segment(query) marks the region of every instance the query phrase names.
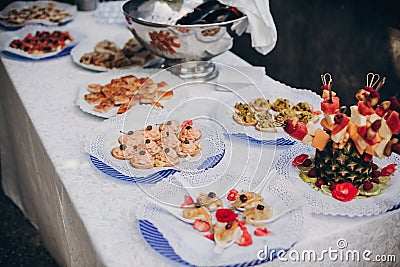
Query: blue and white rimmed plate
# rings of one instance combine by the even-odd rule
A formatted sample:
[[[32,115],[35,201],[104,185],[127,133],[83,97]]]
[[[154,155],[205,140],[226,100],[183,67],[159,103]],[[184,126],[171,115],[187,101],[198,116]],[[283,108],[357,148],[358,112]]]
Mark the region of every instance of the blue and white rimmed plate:
[[[113,157],[111,153],[112,149],[119,145],[118,139],[121,135],[120,131],[125,132],[143,129],[148,125],[152,125],[159,124],[172,119],[168,117],[168,112],[162,109],[149,106],[138,106],[137,108],[129,110],[127,113],[114,117],[105,121],[98,127],[92,130],[90,134],[86,136],[84,150],[89,154],[94,166],[106,174],[118,179],[130,182],[145,183],[155,183],[163,179],[176,172],[187,171],[193,172],[206,170],[215,166],[220,162],[225,153],[225,146],[224,139],[218,128],[208,124],[208,121],[193,119],[193,125],[197,126],[202,132],[202,138],[197,142],[201,147],[201,151],[197,156],[180,159],[180,163],[172,167],[155,167],[148,169],[138,169],[131,166],[128,160],[119,160]]]
[[[292,147],[286,152],[281,154],[276,163],[275,167],[281,175],[277,177],[293,184],[304,197],[307,201],[308,208],[314,213],[318,214],[347,216],[352,217],[371,216],[381,214],[393,209],[398,209],[400,201],[400,172],[396,171],[388,183],[389,187],[383,190],[381,194],[379,195],[366,198],[356,199],[346,202],[340,201],[320,191],[317,191],[299,177],[299,172],[292,164],[293,159],[300,154],[307,154],[312,158],[315,154],[315,148],[309,145],[298,143]],[[391,157],[382,159],[374,158],[374,162],[380,167],[384,167],[390,164],[394,163],[400,166],[400,156],[396,155],[392,155]]]
[[[253,235],[254,227],[247,226],[253,238],[253,244],[246,247],[242,247],[235,244],[224,250],[220,255],[214,252],[215,243],[203,236],[208,233],[201,233],[193,229],[192,225],[183,222],[174,216],[165,211],[162,206],[152,202],[148,202],[144,200],[137,211],[138,226],[143,237],[148,244],[155,250],[162,255],[176,263],[189,266],[253,266],[273,260],[279,253],[284,253],[294,246],[302,236],[304,220],[304,212],[302,208],[296,208],[280,218],[266,226],[271,233],[267,236],[259,237]],[[300,199],[293,188],[284,184],[272,182],[262,193],[267,203],[273,207],[278,207],[295,205]],[[251,181],[245,178],[236,185],[237,189],[247,189],[248,185],[240,187]],[[165,186],[166,180],[163,180],[161,185],[154,185],[160,189],[154,191],[163,195],[162,191],[166,191]],[[177,195],[182,198],[183,203],[182,190],[174,190],[169,193],[173,199]],[[267,255],[257,253],[261,250],[267,249],[270,253]],[[226,200],[226,195],[220,197]],[[228,206],[227,201],[223,205]],[[216,188],[216,192],[221,191]],[[199,175],[207,175],[203,173]]]
[[[277,127],[273,130],[276,132],[263,132],[259,131],[253,126],[243,126],[237,123],[233,118],[235,110],[234,107],[237,102],[248,103],[253,99],[263,97],[261,98],[266,98],[272,103],[278,98],[284,98],[290,100],[293,104],[297,104],[299,102],[307,102],[315,109],[319,109],[321,98],[315,93],[309,90],[295,89],[275,81],[274,83],[268,83],[268,88],[248,87],[240,91],[232,92],[236,94],[223,102],[224,104],[219,105],[215,113],[215,117],[224,127],[229,134],[236,137],[249,142],[262,145],[286,146],[295,144],[295,140],[285,133],[281,127]]]
[[[0,25],[9,29],[15,29],[23,27],[27,25],[36,24],[40,24],[50,26],[58,26],[63,25],[71,21],[76,17],[77,11],[76,6],[67,3],[63,3],[52,1],[34,1],[36,2],[28,1],[14,1],[2,10],[0,12],[0,16],[5,16],[9,11],[14,9],[18,11],[24,9],[32,9],[33,6],[42,7],[48,7],[49,3],[53,4],[53,8],[59,9],[69,13],[70,16],[67,16],[59,21],[51,21],[50,18],[36,19],[30,20],[17,24],[11,23],[3,19],[0,19]]]
[[[79,32],[73,29],[66,27],[54,27],[36,26],[30,25],[16,31],[4,32],[0,33],[0,49],[7,55],[12,58],[18,59],[33,60],[40,60],[58,57],[68,55],[71,49],[82,40],[86,37]],[[51,32],[56,31],[69,32],[73,40],[70,42],[63,48],[56,51],[45,53],[29,53],[22,50],[10,47],[11,42],[16,39],[24,39],[29,33],[34,36],[37,31],[47,31]]]

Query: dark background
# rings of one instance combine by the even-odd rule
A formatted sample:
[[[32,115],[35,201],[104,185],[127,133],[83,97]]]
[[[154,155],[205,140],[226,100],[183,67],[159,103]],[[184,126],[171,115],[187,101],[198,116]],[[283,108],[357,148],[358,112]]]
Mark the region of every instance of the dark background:
[[[307,88],[320,92],[321,81],[320,75],[329,71],[333,77],[333,88],[341,96],[343,104],[351,104],[355,101],[354,92],[365,85],[365,75],[369,72],[374,72],[387,77],[386,85],[380,90],[383,100],[400,93],[400,1],[352,0],[270,0],[271,12],[274,18],[278,33],[278,41],[275,48],[270,54],[263,56],[252,49],[249,36],[245,35],[236,40],[232,51],[253,65],[266,66],[268,75],[284,83],[297,88]],[[0,195],[0,266],[57,266],[42,244],[39,236],[35,230],[1,190]],[[7,0],[0,0],[0,10],[13,1]],[[73,3],[73,0],[63,2]]]

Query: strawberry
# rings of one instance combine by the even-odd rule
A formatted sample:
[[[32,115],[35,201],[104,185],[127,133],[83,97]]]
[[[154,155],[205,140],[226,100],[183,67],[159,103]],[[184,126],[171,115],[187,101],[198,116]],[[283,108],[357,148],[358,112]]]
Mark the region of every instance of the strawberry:
[[[240,238],[237,242],[238,245],[241,246],[248,246],[252,244],[253,242],[252,237],[248,231],[246,227],[242,228],[243,233],[242,234]]]
[[[214,241],[214,233],[211,233],[203,236],[205,237],[213,241]]]
[[[283,128],[286,133],[291,134],[295,131],[295,122],[294,124],[293,120],[289,119],[285,121],[284,124]]]
[[[259,236],[264,236],[270,234],[269,230],[267,228],[263,228],[259,227],[254,231],[254,235]]]
[[[231,201],[235,201],[238,193],[238,190],[234,189],[231,189],[229,192],[229,193],[227,197],[228,200]]]
[[[340,132],[341,130],[347,126],[350,121],[351,120],[347,117],[348,116],[342,113],[338,113],[340,114],[336,114],[334,118],[335,123],[332,130],[332,134],[336,134]]]
[[[390,164],[386,166],[387,167],[382,168],[381,173],[383,176],[388,176],[393,174],[396,170],[396,168],[397,164]]]
[[[185,195],[184,198],[184,203],[181,204],[181,208],[187,206],[194,204],[194,202],[193,198],[187,195]]]
[[[383,107],[379,106],[375,109],[375,113],[381,117],[383,117],[386,112],[386,111]]]
[[[292,163],[292,165],[297,166],[297,165],[301,165],[305,160],[309,158],[309,155],[305,154],[302,154],[296,157],[295,158]]]
[[[191,120],[186,120],[182,122],[181,128],[185,128],[187,126],[192,126],[193,125],[193,121]]]
[[[193,228],[200,232],[207,232],[209,231],[211,227],[210,227],[209,223],[202,220],[196,219],[193,224]]]

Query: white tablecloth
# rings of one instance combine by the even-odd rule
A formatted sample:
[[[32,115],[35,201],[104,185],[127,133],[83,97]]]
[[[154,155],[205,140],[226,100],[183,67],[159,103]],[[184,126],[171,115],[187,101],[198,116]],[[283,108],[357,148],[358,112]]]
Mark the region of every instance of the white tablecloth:
[[[92,166],[87,155],[83,150],[83,136],[103,121],[81,111],[75,104],[79,85],[93,77],[96,73],[85,70],[74,64],[69,56],[58,59],[38,62],[13,60],[6,57],[1,57],[0,125],[2,176],[3,187],[6,193],[19,207],[40,232],[45,244],[60,265],[67,266],[174,266],[174,262],[168,260],[151,249],[143,240],[138,230],[134,215],[135,203],[145,196],[141,189],[133,184],[128,184],[106,176]],[[363,218],[355,218],[314,215],[307,215],[302,239],[293,248],[298,250],[311,249],[318,251],[331,247],[336,248],[336,241],[340,238],[346,238],[350,249],[371,250],[375,254],[395,254],[400,261],[400,211],[396,210],[382,215]],[[124,25],[112,25],[96,24],[91,12],[79,12],[75,20],[68,26],[73,27],[90,37],[105,33],[131,35]],[[216,58],[216,61],[232,65],[249,65],[229,52]],[[328,260],[317,265],[342,266],[343,262],[334,262]],[[214,97],[225,97],[226,92],[208,91]],[[278,267],[283,262],[275,261],[265,265]],[[270,78],[265,76],[263,84],[276,83]],[[351,265],[367,264],[363,261]]]

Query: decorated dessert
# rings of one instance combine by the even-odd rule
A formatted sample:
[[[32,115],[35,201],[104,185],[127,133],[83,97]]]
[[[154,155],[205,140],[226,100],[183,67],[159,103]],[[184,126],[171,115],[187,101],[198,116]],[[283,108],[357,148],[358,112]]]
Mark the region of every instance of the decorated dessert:
[[[319,121],[319,116],[320,112],[315,110],[307,102],[300,102],[295,105],[290,102],[290,100],[282,98],[278,98],[271,104],[269,100],[264,98],[256,98],[249,101],[249,104],[239,102],[235,104],[235,111],[233,118],[238,124],[246,126],[254,126],[258,131],[275,133],[274,132],[279,132],[286,119],[296,118],[300,121],[306,123],[313,121],[314,122]]]
[[[163,105],[158,101],[173,98],[173,90],[166,91],[168,84],[163,81],[156,83],[148,77],[139,78],[133,75],[128,75],[111,80],[111,82],[104,85],[98,84],[89,84],[87,88],[89,93],[84,95],[84,99],[90,104],[94,105],[93,109],[98,112],[104,113],[114,107],[118,107],[117,113],[120,114],[124,113],[132,107],[138,104],[148,104],[163,108]]]
[[[63,50],[72,40],[73,42],[73,37],[67,32],[55,31],[51,32],[47,31],[37,31],[35,35],[33,35],[30,33],[23,39],[15,39],[8,45],[12,48],[21,50],[30,54],[43,54]]]
[[[266,223],[262,221],[272,217],[272,208],[266,204],[263,197],[259,193],[243,191],[240,193],[235,189],[231,189],[227,197],[228,201],[230,201],[229,208],[225,208],[221,199],[212,191],[207,194],[201,193],[197,198],[195,202],[191,196],[185,196],[184,202],[181,206],[184,218],[193,220],[193,228],[202,233],[207,233],[205,237],[215,242],[215,252],[220,253],[226,248],[235,243],[240,246],[250,246],[253,242],[253,238],[248,227],[254,228],[254,236],[264,236],[270,233],[268,229],[262,226]]]
[[[332,80],[330,74],[321,75],[323,84],[321,109],[325,115],[321,122],[322,129],[312,122],[305,123],[295,119],[286,119],[284,130],[291,136],[305,143],[309,143],[316,148],[315,157],[311,158],[305,154],[300,155],[294,159],[293,164],[301,171],[300,176],[304,181],[308,182],[315,188],[321,190],[339,200],[344,201],[377,195],[387,188],[387,184],[396,169],[396,165],[379,166],[373,162],[373,157],[383,158],[390,156],[392,152],[399,154],[400,149],[397,136],[400,132],[400,105],[398,100],[394,95],[390,100],[379,103],[380,98],[379,91],[385,82],[385,78],[381,79],[378,74],[368,73],[367,78],[367,83],[365,87],[357,91],[356,96],[358,103],[350,107],[350,114],[346,114],[346,108],[340,106],[340,99],[332,89]]]
[[[29,22],[41,20],[42,21],[48,21],[54,23],[60,23],[71,17],[72,15],[64,9],[55,7],[54,3],[49,1],[46,6],[32,5],[25,8],[19,9],[13,8],[9,10],[3,15],[0,16],[0,20],[10,24],[17,25],[22,25]]]
[[[185,121],[181,124],[176,121],[172,120],[164,123],[159,126],[155,125],[149,125],[144,129],[122,133],[122,135],[118,140],[119,146],[113,148],[111,152],[113,157],[120,160],[129,160],[130,164],[135,168],[142,169],[148,169],[154,167],[169,167],[174,166],[180,163],[180,158],[185,158],[188,156],[194,157],[198,155],[201,149],[200,145],[196,143],[201,137],[201,130],[194,126],[192,121]],[[205,206],[218,208],[220,204],[212,202],[213,198],[209,196],[200,196],[198,200]],[[176,125],[180,125],[177,131],[174,130]],[[186,136],[197,137],[189,140]]]
[[[94,51],[83,54],[80,59],[80,62],[87,65],[92,65],[97,66],[104,67],[108,69],[121,68],[132,66],[143,66],[147,62],[155,58],[156,56],[142,46],[135,38],[132,38],[124,44],[123,48],[118,47],[116,43],[108,40],[104,40],[96,44]]]

